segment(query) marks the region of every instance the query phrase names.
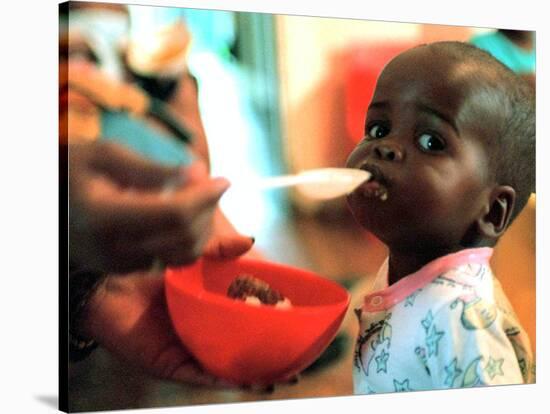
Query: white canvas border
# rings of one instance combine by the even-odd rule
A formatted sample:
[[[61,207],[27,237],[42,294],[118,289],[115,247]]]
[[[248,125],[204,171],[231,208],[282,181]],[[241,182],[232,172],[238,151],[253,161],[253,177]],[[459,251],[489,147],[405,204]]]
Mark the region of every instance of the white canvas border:
[[[49,1],[14,2],[4,7],[0,34],[2,38],[3,114],[2,118],[4,150],[2,154],[3,211],[2,218],[2,257],[5,264],[2,298],[2,374],[3,396],[0,403],[5,412],[56,412],[53,404],[57,391],[57,328],[58,324],[57,253],[57,2]],[[355,0],[340,0],[333,2],[226,0],[187,0],[157,1],[149,0],[132,2],[144,4],[351,18],[537,30],[537,78],[538,132],[537,158],[538,162],[537,283],[537,384],[532,386],[498,387],[487,389],[442,391],[374,396],[330,398],[144,410],[129,410],[124,412],[170,413],[268,413],[318,411],[322,412],[345,411],[377,412],[381,410],[430,413],[444,411],[452,413],[488,410],[507,413],[533,409],[543,399],[548,386],[546,357],[548,306],[542,298],[548,294],[548,284],[544,278],[547,268],[545,235],[549,227],[544,213],[546,202],[546,169],[548,118],[543,115],[549,108],[546,96],[541,92],[550,90],[547,81],[548,32],[543,1],[527,1],[508,3],[495,1],[462,1],[455,4],[439,1],[423,1],[359,2]]]

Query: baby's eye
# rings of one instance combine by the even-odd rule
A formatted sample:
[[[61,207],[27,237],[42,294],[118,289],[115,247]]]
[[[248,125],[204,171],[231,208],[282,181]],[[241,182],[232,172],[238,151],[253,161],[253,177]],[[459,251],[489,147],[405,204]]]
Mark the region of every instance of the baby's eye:
[[[368,127],[367,131],[368,137],[376,139],[381,138],[385,136],[389,133],[389,128],[382,124],[377,123]]]
[[[419,136],[418,141],[419,146],[425,151],[434,152],[442,151],[446,148],[446,144],[444,140],[436,135],[429,133],[424,133]]]

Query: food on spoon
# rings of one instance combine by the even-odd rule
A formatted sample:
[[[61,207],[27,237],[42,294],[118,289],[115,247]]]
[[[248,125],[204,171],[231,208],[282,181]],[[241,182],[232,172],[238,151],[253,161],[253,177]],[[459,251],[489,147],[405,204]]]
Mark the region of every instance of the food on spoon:
[[[289,308],[292,306],[290,300],[269,286],[266,282],[249,275],[240,275],[229,285],[227,292],[227,296],[233,299],[245,301],[246,304],[257,306],[264,304],[274,306],[281,309]]]

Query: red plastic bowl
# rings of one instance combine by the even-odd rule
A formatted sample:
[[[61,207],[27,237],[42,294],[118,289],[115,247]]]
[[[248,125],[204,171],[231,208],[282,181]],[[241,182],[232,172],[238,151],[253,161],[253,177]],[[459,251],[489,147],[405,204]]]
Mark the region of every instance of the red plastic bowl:
[[[189,267],[167,269],[165,277],[165,288],[169,312],[176,331],[183,343],[205,368],[216,376],[238,384],[269,384],[284,380],[306,368],[322,353],[335,336],[349,305],[350,295],[339,285],[308,271],[279,264],[243,258],[229,261],[214,261],[201,259]],[[288,309],[279,309],[267,305],[253,306],[226,296],[227,288],[236,277],[243,274],[254,276],[264,281],[290,299],[292,307]]]

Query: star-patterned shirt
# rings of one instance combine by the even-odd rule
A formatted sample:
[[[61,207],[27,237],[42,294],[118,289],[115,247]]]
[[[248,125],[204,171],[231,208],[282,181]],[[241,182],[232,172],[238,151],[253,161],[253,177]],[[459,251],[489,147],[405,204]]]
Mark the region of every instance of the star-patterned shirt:
[[[388,265],[387,260],[380,270],[372,293],[366,296],[359,313],[360,330],[356,345],[354,361],[354,393],[361,394],[440,389],[488,385],[534,383],[535,367],[529,342],[498,282],[493,276],[489,266],[492,248],[477,248],[464,250],[432,261],[418,271],[388,287]]]

